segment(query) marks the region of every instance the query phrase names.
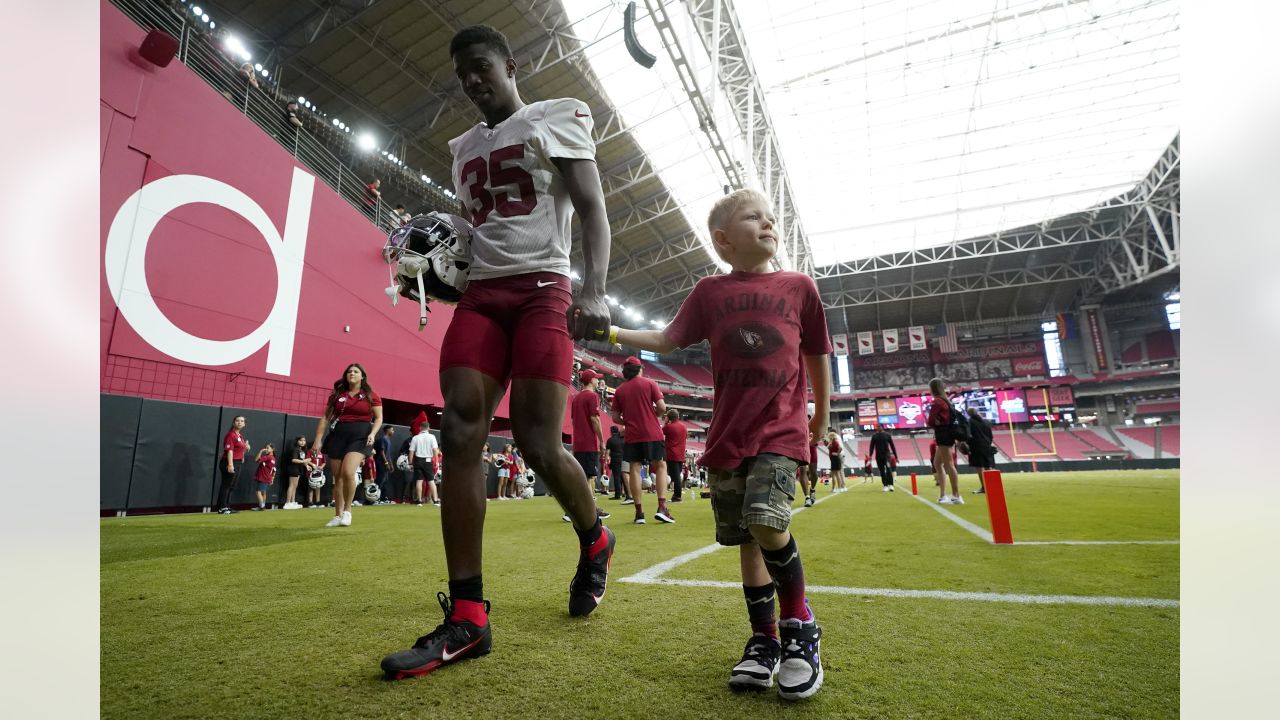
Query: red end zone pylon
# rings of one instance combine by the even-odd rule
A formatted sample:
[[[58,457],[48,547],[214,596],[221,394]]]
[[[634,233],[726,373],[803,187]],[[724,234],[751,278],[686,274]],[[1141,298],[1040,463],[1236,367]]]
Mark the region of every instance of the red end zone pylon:
[[[1013,540],[1002,480],[1001,472],[997,470],[987,470],[982,473],[994,544],[1013,544]]]
[[[917,480],[917,475],[913,472],[911,475],[911,488],[913,496],[918,495]]]

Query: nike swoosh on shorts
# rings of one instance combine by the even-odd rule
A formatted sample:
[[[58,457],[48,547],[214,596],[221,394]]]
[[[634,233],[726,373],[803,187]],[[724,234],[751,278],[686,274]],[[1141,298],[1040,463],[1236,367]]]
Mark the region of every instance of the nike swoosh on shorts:
[[[540,288],[551,286],[557,283],[554,281],[549,281],[545,282],[541,281],[537,281],[536,285]]]

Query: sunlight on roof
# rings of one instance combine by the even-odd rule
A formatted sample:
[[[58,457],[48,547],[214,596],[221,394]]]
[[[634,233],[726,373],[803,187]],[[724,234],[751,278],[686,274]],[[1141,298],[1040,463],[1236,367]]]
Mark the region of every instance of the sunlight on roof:
[[[952,242],[1043,221],[1087,208],[1129,190],[1146,174],[1177,133],[1179,3],[1089,0],[975,2],[968,0],[812,0],[784,4],[741,0],[734,4],[779,139],[816,265]],[[659,58],[652,71],[633,63],[622,44],[620,3],[605,11],[600,0],[564,0],[571,19],[593,15],[574,29],[590,45],[586,54],[601,81],[700,235],[708,207],[721,194],[722,176],[665,49],[641,3],[637,24],[641,43]],[[704,92],[711,87],[706,52],[691,31],[683,3],[667,2],[667,9]],[[736,158],[745,157],[740,129],[724,109],[719,123]]]

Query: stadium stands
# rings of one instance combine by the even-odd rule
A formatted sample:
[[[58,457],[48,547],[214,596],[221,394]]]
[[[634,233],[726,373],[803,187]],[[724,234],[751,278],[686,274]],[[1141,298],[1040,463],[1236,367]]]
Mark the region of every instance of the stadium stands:
[[[1074,436],[1094,450],[1102,452],[1113,453],[1123,453],[1128,450],[1118,445],[1113,441],[1092,429],[1072,429],[1070,431]]]
[[[1053,450],[1061,460],[1082,460],[1089,459],[1089,453],[1097,452],[1090,446],[1086,444],[1070,432],[1056,427],[1052,432],[1052,438],[1049,429],[1033,431],[1026,433],[1047,450]]]
[[[710,371],[706,368],[698,365],[682,364],[673,364],[669,366],[673,370],[693,384],[704,387],[712,387],[714,383],[714,379]]]
[[[1146,459],[1155,458],[1155,427],[1123,427],[1116,429],[1123,443],[1137,457]]]
[[[1173,424],[1160,426],[1160,448],[1162,457],[1180,457],[1180,425]]]

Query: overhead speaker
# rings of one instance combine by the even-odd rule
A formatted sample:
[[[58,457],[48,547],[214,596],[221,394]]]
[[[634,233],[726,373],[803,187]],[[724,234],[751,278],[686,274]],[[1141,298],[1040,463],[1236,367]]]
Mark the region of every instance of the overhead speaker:
[[[656,57],[647,51],[640,45],[635,33],[636,2],[632,1],[627,6],[624,12],[624,44],[632,58],[639,64],[646,68],[652,68],[656,61]]]
[[[139,54],[149,62],[160,67],[165,67],[172,61],[178,50],[178,40],[166,33],[158,29],[153,29],[146,36],[139,49]]]

